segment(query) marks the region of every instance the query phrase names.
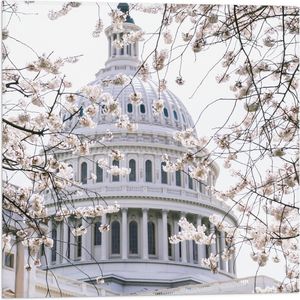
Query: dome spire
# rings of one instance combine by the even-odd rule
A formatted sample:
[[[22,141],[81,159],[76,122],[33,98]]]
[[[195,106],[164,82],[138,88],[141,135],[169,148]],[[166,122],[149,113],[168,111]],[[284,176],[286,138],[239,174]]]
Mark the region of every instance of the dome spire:
[[[115,24],[110,25],[105,31],[108,41],[108,59],[105,64],[106,68],[112,71],[115,71],[127,73],[134,73],[140,64],[139,58],[139,53],[138,40],[134,42],[128,42],[127,37],[129,34],[140,31],[141,29],[139,26],[135,25],[133,18],[129,14],[130,9],[128,3],[118,3],[117,8],[119,10],[127,17],[120,28],[116,28]]]
[[[130,23],[134,24],[134,21],[129,14],[129,4],[127,3],[119,3],[117,7],[120,11],[127,15],[125,23]]]

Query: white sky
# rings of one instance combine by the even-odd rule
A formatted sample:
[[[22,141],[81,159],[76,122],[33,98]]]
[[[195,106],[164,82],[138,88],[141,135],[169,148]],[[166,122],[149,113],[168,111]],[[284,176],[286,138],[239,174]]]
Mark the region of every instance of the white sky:
[[[9,31],[11,36],[20,39],[32,47],[40,54],[44,53],[48,54],[53,51],[53,57],[63,57],[84,54],[78,63],[69,65],[64,68],[68,80],[72,82],[75,90],[81,87],[94,79],[94,75],[103,67],[108,55],[106,38],[103,31],[100,38],[93,38],[92,33],[98,17],[97,7],[95,3],[84,1],[84,5],[73,9],[68,15],[51,22],[47,17],[49,10],[59,10],[63,2],[36,1],[38,2],[28,6],[20,3],[20,11],[26,12],[33,11],[37,13],[33,15],[21,15],[21,21],[14,15]],[[198,118],[199,112],[211,101],[220,97],[232,96],[227,87],[216,84],[215,77],[218,72],[214,71],[205,81],[204,85],[200,88],[195,96],[191,99],[192,92],[206,73],[215,63],[223,52],[221,47],[197,54],[197,59],[190,55],[184,59],[182,74],[186,84],[179,87],[175,82],[178,66],[171,68],[167,77],[168,87],[184,102],[194,121]],[[197,129],[199,135],[209,135],[214,127],[220,126],[223,122],[231,108],[231,104],[227,102],[221,107],[209,109],[198,124]],[[134,11],[131,15],[139,26],[146,32],[153,32],[159,25],[160,20],[159,16],[142,14]],[[243,251],[238,259],[237,267],[238,277],[254,276],[257,266],[250,259],[247,251]],[[278,279],[282,279],[283,270],[281,265],[270,264],[258,274],[265,274]],[[16,51],[17,55],[14,59],[18,67],[22,67],[28,62],[27,57],[31,57],[31,51],[25,48]],[[227,172],[222,170],[218,182],[218,187],[227,187],[231,184],[231,180]],[[110,19],[107,14],[110,8],[105,4],[101,4],[101,11],[100,15],[106,27],[110,24]],[[9,48],[14,51],[17,44],[9,41]],[[293,1],[280,1],[286,4],[293,4]],[[252,4],[262,2],[254,0]],[[275,4],[279,1],[270,1]],[[3,25],[7,24],[5,19]],[[204,1],[208,3],[213,1]],[[225,1],[228,3],[233,1]]]

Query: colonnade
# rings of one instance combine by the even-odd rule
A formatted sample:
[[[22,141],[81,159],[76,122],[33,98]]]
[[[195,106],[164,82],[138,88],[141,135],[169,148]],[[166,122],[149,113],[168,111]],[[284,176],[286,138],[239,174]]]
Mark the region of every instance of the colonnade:
[[[112,253],[112,230],[101,234],[101,245],[95,246],[94,240],[96,227],[93,220],[89,218],[80,220],[81,225],[87,228],[87,233],[82,236],[78,247],[78,237],[74,237],[68,224],[64,222],[50,224],[50,233],[55,227],[56,231],[57,240],[54,247],[49,252],[48,258],[52,264],[56,264],[67,263],[71,261],[84,261],[99,260],[120,259],[124,260],[133,259],[171,261],[186,264],[192,264],[196,265],[201,264],[202,258],[206,258],[212,253],[219,254],[219,269],[225,272],[235,274],[234,260],[225,261],[220,257],[226,246],[225,236],[223,232],[217,232],[213,224],[209,224],[208,218],[204,216],[163,209],[133,208],[122,208],[118,214],[108,215],[104,215],[97,221],[103,224],[118,222],[119,233],[115,235],[119,240],[119,253]],[[168,234],[170,229],[172,236],[180,231],[178,221],[181,217],[185,217],[196,226],[205,224],[211,232],[217,234],[216,243],[209,246],[201,244],[197,244],[192,241],[184,241],[177,244],[169,245]],[[137,240],[138,248],[137,253],[133,254],[130,251],[130,236],[129,223],[134,220],[137,224]],[[149,247],[148,243],[152,238],[154,245],[154,253],[149,253]],[[155,232],[148,236],[150,222],[154,224]]]

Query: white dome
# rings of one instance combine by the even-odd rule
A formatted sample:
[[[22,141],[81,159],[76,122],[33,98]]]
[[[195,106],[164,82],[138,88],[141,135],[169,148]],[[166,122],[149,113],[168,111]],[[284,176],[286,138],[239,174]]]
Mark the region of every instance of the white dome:
[[[181,130],[194,126],[192,119],[183,104],[171,91],[167,90],[161,93],[160,97],[164,102],[164,109],[162,113],[156,116],[154,114],[152,108],[152,103],[159,98],[157,90],[158,90],[157,84],[151,79],[146,82],[143,81],[137,76],[133,78],[131,85],[124,88],[120,86],[112,85],[104,87],[104,92],[110,93],[113,97],[118,99],[123,113],[127,114],[133,123],[155,125]],[[100,108],[99,112],[94,121],[99,125],[115,122],[116,120],[102,113]],[[129,95],[135,91],[137,93],[141,93],[142,97],[142,104],[138,105],[130,104]],[[91,84],[99,84],[101,79],[98,79]]]

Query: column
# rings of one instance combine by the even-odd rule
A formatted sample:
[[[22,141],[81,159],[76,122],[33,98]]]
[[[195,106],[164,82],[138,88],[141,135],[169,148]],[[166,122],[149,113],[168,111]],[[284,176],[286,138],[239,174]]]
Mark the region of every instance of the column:
[[[194,256],[193,253],[193,240],[189,240],[191,241],[188,241],[188,245],[189,257],[189,262],[193,264],[194,263],[193,256]]]
[[[163,238],[162,245],[162,251],[163,255],[162,256],[163,260],[168,260],[168,239],[167,222],[167,217],[168,211],[166,210],[162,210],[162,240]]]
[[[67,219],[64,219],[62,225],[63,236],[62,247],[62,261],[63,263],[67,263],[68,261],[67,253],[68,251],[68,228]]]
[[[221,270],[227,271],[226,268],[226,263],[222,258],[222,253],[226,247],[225,242],[225,234],[222,230],[222,232],[220,232],[221,236],[220,243],[220,266]]]
[[[34,264],[35,255],[32,255],[32,254],[28,248],[25,252],[27,264],[31,267],[24,271],[26,272],[24,279],[25,277],[26,283],[26,297],[29,298],[35,297],[36,279],[36,267]]]
[[[180,245],[179,244],[181,243],[176,243],[178,244],[174,244],[174,260],[178,262],[179,260],[180,262],[179,253],[179,249]],[[174,235],[177,234],[178,234],[179,230],[178,219],[177,221],[177,216],[175,216],[174,219],[174,224],[173,222],[174,230]]]
[[[202,244],[198,244],[198,264],[202,265],[201,264],[201,262],[202,258],[206,258],[206,245]],[[197,226],[201,226],[202,224],[201,216],[198,216],[197,219]]]
[[[45,247],[45,253],[47,258],[46,262],[47,260],[47,264],[49,267],[52,263],[52,251],[50,247]],[[47,237],[52,239],[52,218],[50,218],[50,220],[48,222],[48,230]],[[54,241],[53,241],[54,243],[56,242]],[[54,245],[53,246],[54,248]]]
[[[103,232],[102,234],[102,238],[101,253],[101,258],[102,260],[106,260],[107,258],[108,239],[107,237],[108,233],[107,232]],[[107,224],[107,218],[106,214],[104,214],[101,219],[101,223],[102,225]]]
[[[181,261],[183,263],[187,263],[187,248],[186,241],[183,241],[181,242],[182,246],[181,244],[182,249],[181,254],[182,254]],[[181,219],[183,217],[185,217],[185,215],[183,212],[181,215]]]
[[[60,223],[57,223],[56,227],[57,231],[57,235],[56,248],[56,264],[59,264],[60,263],[61,251],[61,228]]]
[[[24,259],[24,247],[21,241],[19,240],[17,240],[16,262],[15,281],[15,297],[18,298],[24,298],[24,272],[25,268]]]
[[[215,255],[217,251],[216,242],[217,244],[217,237],[215,240],[215,243],[210,245],[211,247],[211,253],[213,253]],[[210,224],[210,233],[214,234],[215,236],[215,227],[211,222]]]
[[[148,209],[144,208],[142,212],[142,229],[143,233],[142,238],[142,258],[144,259],[148,259]]]
[[[127,208],[122,208],[122,245],[122,259],[127,259],[128,257],[128,232],[127,215]]]
[[[233,252],[232,257],[233,258],[229,259],[228,264],[228,272],[232,274],[235,274],[235,265],[234,267],[235,259],[235,252],[234,254]]]
[[[87,218],[82,218],[82,226],[87,229],[87,230],[86,234],[82,235],[82,246],[81,261],[85,261],[90,259],[91,249],[91,241],[90,237],[91,233],[91,226],[89,226],[89,223]]]

